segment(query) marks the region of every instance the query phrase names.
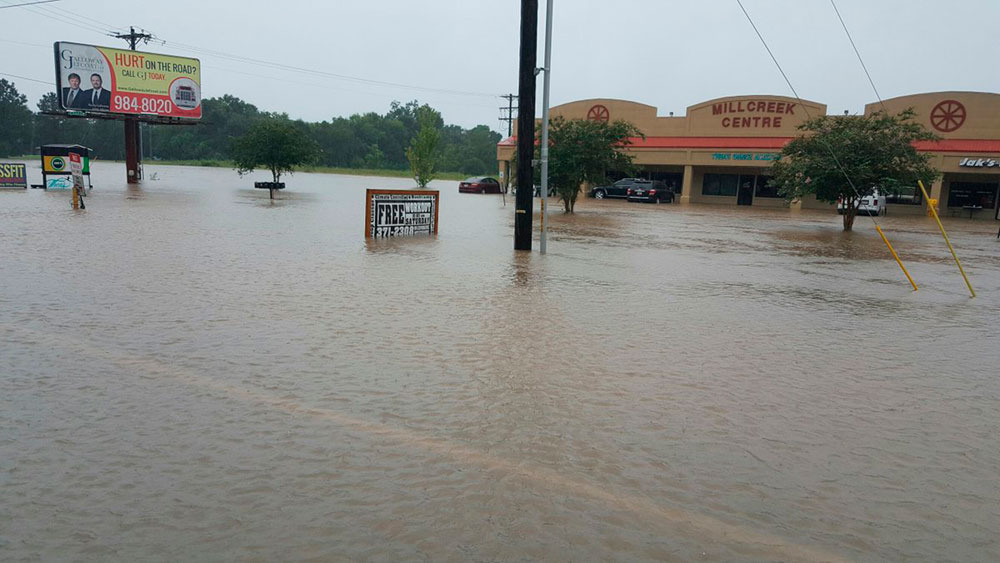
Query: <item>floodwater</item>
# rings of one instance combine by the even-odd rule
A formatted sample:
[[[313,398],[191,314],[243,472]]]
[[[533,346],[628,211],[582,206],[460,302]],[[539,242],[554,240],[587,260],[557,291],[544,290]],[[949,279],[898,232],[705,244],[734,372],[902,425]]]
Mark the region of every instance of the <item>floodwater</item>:
[[[1000,560],[1000,247],[994,222],[950,219],[946,224],[979,297],[973,300],[930,219],[889,217],[880,220],[921,289],[913,293],[866,217],[844,234],[835,214],[582,200],[575,216],[552,215],[548,255],[512,251],[513,204],[497,195],[457,194],[457,182],[434,182],[442,194],[439,236],[365,242],[363,188],[410,186],[407,180],[296,174],[275,203],[230,170],[148,166],[142,188],[126,188],[121,165],[97,164],[87,211],[70,211],[68,192],[0,192],[0,559],[7,561],[359,560],[364,561],[656,560],[985,561]]]

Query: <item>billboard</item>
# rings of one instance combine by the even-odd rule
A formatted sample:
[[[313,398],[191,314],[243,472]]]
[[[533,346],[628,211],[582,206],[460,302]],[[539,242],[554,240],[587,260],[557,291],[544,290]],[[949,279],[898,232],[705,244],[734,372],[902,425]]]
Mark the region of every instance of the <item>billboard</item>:
[[[429,234],[438,234],[439,191],[431,191],[366,189],[366,221],[365,234],[366,238],[373,238]]]
[[[68,111],[94,112],[199,119],[202,115],[200,72],[200,63],[198,59],[57,41],[54,45],[55,54],[57,90],[62,108]]]
[[[26,165],[21,163],[6,163],[0,162],[0,189],[27,189]]]

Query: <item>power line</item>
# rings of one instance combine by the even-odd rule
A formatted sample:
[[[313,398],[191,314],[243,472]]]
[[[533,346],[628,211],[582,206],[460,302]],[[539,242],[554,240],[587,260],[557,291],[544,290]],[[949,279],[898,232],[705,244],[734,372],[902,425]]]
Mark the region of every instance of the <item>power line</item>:
[[[29,6],[33,5],[40,4],[55,2],[61,0],[35,0],[37,1],[23,3],[19,4],[6,5],[0,6],[0,9],[18,7]]]
[[[0,72],[0,75],[8,76],[24,80],[50,85],[50,86],[55,83],[52,81],[48,81],[31,78],[9,73],[4,72]]]
[[[786,74],[751,17],[743,5],[741,0],[736,0],[758,37],[790,89],[802,107],[805,114],[811,121],[812,117],[807,107],[804,100],[800,97]],[[829,152],[836,166],[844,176],[855,195],[860,200],[862,196],[834,151],[831,145],[824,140],[820,139]],[[877,219],[871,217],[873,222],[878,225]]]
[[[318,75],[341,80],[420,91],[461,96],[497,98],[497,94],[491,93],[423,86],[373,79],[300,67],[259,59],[229,53],[174,41],[169,41],[154,38],[151,34],[149,38],[157,40],[163,45],[170,45],[246,64],[261,65],[277,69],[308,74]],[[104,35],[108,35],[108,30],[86,22],[71,19],[60,13],[51,11],[44,8],[34,9],[24,7],[27,11],[43,17]],[[62,11],[93,22],[104,23],[94,19],[67,11]],[[110,34],[116,38],[119,34]]]
[[[467,96],[497,98],[496,94],[490,93],[421,86],[366,78],[295,66],[259,59],[237,55],[173,41],[166,41],[161,39],[161,44],[168,44],[239,62],[247,63],[296,72],[325,76],[332,78],[369,84],[422,91]]]
[[[834,0],[831,0],[831,3],[843,28],[862,67],[884,112],[888,113],[883,100],[879,93],[877,88],[850,33],[840,13]]]

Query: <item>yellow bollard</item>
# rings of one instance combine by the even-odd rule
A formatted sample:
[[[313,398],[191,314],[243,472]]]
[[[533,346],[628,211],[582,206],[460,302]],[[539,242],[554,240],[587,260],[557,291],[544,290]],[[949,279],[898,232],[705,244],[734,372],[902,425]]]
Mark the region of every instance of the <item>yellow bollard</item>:
[[[876,224],[876,228],[882,239],[899,265],[915,291],[919,290],[917,286],[900,259],[898,255],[884,234],[880,226]]]
[[[950,250],[967,285],[972,298],[976,297],[975,292],[952,246],[943,226],[935,209],[932,205],[927,208],[936,221],[949,249]],[[921,189],[925,199],[930,200],[922,181],[918,181],[918,184]]]

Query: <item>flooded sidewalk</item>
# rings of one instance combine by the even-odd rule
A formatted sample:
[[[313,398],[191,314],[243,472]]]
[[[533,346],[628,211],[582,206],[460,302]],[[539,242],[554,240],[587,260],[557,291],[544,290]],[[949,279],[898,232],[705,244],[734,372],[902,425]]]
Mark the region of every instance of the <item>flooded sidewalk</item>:
[[[892,560],[983,561],[1000,559],[1000,378],[1000,247],[994,222],[950,220],[945,224],[979,297],[973,300],[930,218],[890,216],[878,219],[921,289],[914,293],[867,218],[859,216],[853,233],[842,233],[839,216],[810,212],[581,200],[573,217],[553,205],[547,255],[513,252],[513,198],[457,192],[457,182],[442,181],[438,237],[365,241],[364,188],[409,188],[407,180],[312,174],[294,174],[275,201],[230,170],[148,166],[142,187],[125,187],[119,166],[97,163],[85,213],[69,210],[67,193],[34,191],[0,194],[0,560],[677,560]]]

